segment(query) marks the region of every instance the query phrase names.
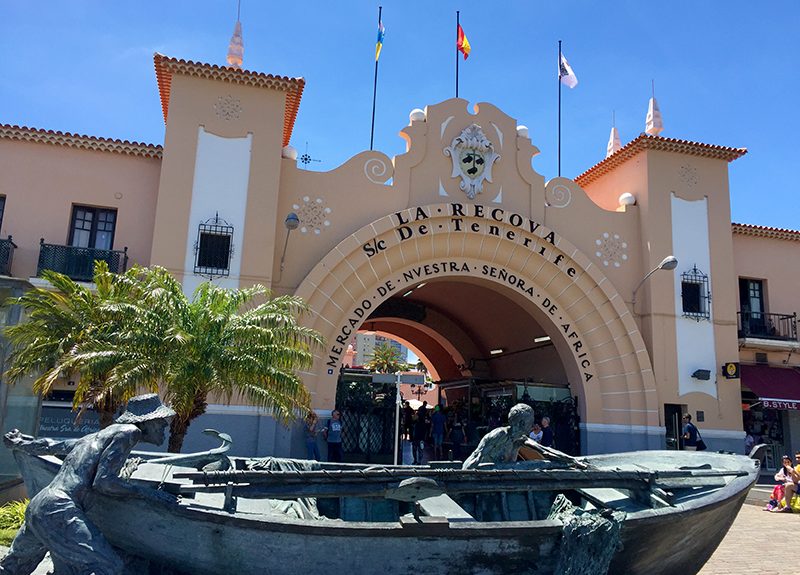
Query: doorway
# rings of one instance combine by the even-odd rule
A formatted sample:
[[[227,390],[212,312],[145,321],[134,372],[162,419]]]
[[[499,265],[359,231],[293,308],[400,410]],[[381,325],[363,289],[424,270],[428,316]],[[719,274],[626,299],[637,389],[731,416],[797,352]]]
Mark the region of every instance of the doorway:
[[[672,450],[680,450],[683,448],[682,429],[682,416],[684,412],[685,406],[678,404],[664,404],[665,414],[666,440],[666,448]]]

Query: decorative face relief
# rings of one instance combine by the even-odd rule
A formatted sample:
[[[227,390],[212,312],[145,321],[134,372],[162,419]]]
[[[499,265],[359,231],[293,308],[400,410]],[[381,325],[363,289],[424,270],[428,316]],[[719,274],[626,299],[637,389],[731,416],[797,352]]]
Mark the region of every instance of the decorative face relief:
[[[469,199],[474,199],[477,194],[482,192],[484,180],[492,182],[492,166],[500,157],[494,150],[493,144],[486,138],[480,126],[472,124],[453,140],[450,146],[444,148],[443,153],[452,159],[453,167],[451,177],[461,177],[460,189],[465,192]]]

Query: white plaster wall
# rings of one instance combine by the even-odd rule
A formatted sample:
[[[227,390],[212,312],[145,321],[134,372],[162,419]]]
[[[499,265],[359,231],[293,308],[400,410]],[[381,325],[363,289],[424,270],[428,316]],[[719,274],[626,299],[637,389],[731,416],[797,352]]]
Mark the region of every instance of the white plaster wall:
[[[696,201],[689,201],[679,198],[673,194],[671,199],[672,221],[673,254],[679,261],[674,274],[675,292],[676,338],[678,384],[678,392],[680,396],[692,392],[703,392],[713,397],[717,397],[717,364],[713,320],[713,306],[709,305],[712,318],[698,320],[688,317],[683,317],[681,294],[681,274],[690,270],[696,265],[698,269],[709,276],[709,289],[713,298],[713,285],[710,278],[711,272],[707,198]],[[691,374],[699,369],[711,370],[711,379],[706,382],[692,378]]]
[[[234,227],[233,244],[233,256],[230,263],[230,273],[228,277],[215,279],[213,283],[228,288],[238,288],[241,265],[241,258],[252,146],[252,133],[242,138],[224,138],[205,131],[201,125],[198,129],[198,137],[192,195],[183,284],[184,291],[189,297],[200,283],[209,279],[193,273],[195,260],[195,247],[198,237],[198,225],[217,215]]]

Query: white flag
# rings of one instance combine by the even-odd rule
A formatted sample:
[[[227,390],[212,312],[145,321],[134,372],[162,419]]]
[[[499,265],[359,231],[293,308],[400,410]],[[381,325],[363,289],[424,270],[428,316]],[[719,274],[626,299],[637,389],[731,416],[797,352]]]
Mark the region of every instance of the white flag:
[[[559,74],[560,82],[570,88],[574,88],[578,84],[578,80],[575,74],[564,55],[560,53]]]

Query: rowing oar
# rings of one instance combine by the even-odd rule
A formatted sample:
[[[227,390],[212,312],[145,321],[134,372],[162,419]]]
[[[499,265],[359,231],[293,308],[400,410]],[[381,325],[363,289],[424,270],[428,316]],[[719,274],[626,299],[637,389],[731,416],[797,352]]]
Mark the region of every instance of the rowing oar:
[[[556,491],[600,487],[637,490],[646,490],[655,485],[665,485],[689,480],[701,485],[711,479],[745,474],[737,471],[661,471],[550,469],[524,470],[503,469],[438,470],[409,469],[407,473],[392,471],[308,471],[296,472],[252,471],[186,472],[175,473],[175,478],[193,479],[196,485],[181,485],[180,491],[185,494],[199,492],[224,492],[230,488],[237,496],[256,498],[341,497],[384,497],[403,500],[400,496],[390,496],[409,479],[417,479],[414,483],[450,494],[534,491]],[[424,477],[427,481],[419,482]]]
[[[593,466],[572,456],[552,448],[542,445],[530,438],[526,438],[524,445],[534,450],[543,456],[547,460],[560,462],[579,469],[591,469]]]

